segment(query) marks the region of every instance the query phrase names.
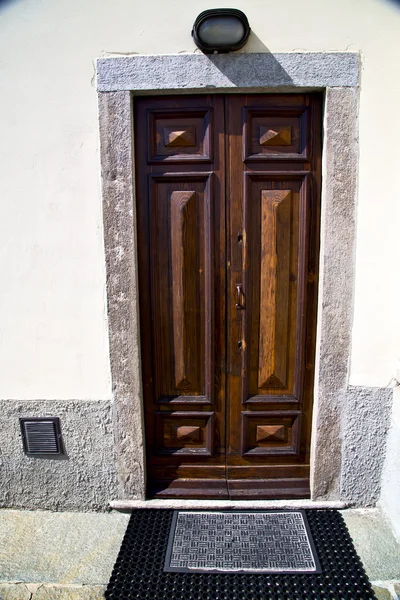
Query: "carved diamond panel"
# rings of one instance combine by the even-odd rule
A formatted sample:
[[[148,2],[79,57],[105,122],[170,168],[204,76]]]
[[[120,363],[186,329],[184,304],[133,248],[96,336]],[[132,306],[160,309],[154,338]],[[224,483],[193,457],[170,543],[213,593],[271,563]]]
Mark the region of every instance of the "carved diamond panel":
[[[193,442],[200,442],[201,430],[199,426],[177,426],[172,428],[172,431],[175,431],[176,440],[182,440]]]
[[[256,442],[273,441],[271,440],[280,441],[285,441],[286,437],[286,425],[259,425],[256,429]]]
[[[149,163],[155,163],[176,162],[180,163],[195,162],[210,162],[212,158],[212,148],[210,143],[211,135],[211,114],[208,109],[200,110],[188,110],[181,109],[164,112],[155,110],[150,112],[149,117],[150,122],[149,151]]]
[[[297,107],[292,110],[283,111],[268,109],[261,109],[251,108],[245,109],[245,116],[244,139],[243,138],[245,162],[283,159],[284,160],[303,160],[308,159],[308,116],[307,109]]]
[[[192,412],[187,411],[161,412],[156,412],[156,426],[157,432],[156,439],[159,445],[157,449],[158,454],[184,454],[188,455],[199,454],[209,456],[213,455],[212,454],[214,412]]]
[[[289,146],[292,142],[292,129],[289,125],[286,127],[281,127],[277,126],[273,129],[270,129],[261,124],[260,131],[260,146]]]
[[[300,411],[248,411],[242,413],[243,440],[242,455],[254,454],[259,455],[288,455],[297,453],[299,440],[300,428]]]
[[[174,127],[165,127],[163,132],[164,136],[164,145],[167,147],[176,146],[181,147],[196,146],[196,131],[195,126],[189,124],[186,128],[182,129],[177,129]]]

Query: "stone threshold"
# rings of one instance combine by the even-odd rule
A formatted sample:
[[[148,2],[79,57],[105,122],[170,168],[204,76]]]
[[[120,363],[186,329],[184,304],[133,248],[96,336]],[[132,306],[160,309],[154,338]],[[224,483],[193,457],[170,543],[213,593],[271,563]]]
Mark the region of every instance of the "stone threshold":
[[[138,509],[241,509],[281,510],[290,509],[337,509],[342,510],[350,507],[350,503],[339,501],[316,501],[304,499],[288,500],[201,500],[170,499],[128,500],[112,500],[108,503],[111,509],[123,511]]]

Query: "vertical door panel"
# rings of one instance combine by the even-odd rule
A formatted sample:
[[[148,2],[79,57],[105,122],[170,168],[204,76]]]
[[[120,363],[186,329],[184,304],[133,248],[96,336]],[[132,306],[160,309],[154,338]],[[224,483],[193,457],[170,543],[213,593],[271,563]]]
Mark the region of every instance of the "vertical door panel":
[[[224,355],[225,333],[224,320],[225,258],[224,155],[220,150],[223,145],[223,103],[221,98],[205,96],[192,97],[140,98],[136,101],[136,128],[138,240],[143,376],[145,416],[148,494],[159,497],[227,497],[225,453],[225,368]]]
[[[155,381],[155,401],[167,403],[171,401],[213,403],[212,378],[213,366],[213,348],[211,343],[212,327],[213,259],[210,186],[210,175],[176,175],[152,176],[150,190],[150,246],[152,250],[150,258],[152,311],[152,323]]]
[[[231,498],[248,497],[271,498],[307,497],[309,493],[309,453],[313,381],[312,374],[315,343],[316,291],[318,243],[320,160],[318,99],[303,95],[283,96],[236,96],[227,98],[228,205],[228,288],[227,311],[228,316],[227,443],[227,473],[229,494]]]
[[[304,233],[307,215],[306,188],[306,178],[289,179],[275,178],[263,173],[251,174],[245,174],[243,223],[246,231],[245,254],[248,260],[243,270],[243,279],[246,298],[246,309],[242,313],[243,335],[246,342],[242,352],[242,371],[246,371],[247,377],[243,379],[242,402],[297,402],[301,373],[300,365],[304,334],[302,314],[297,315],[304,303],[305,279]]]
[[[289,363],[287,343],[288,339],[290,263],[291,211],[291,190],[262,190],[261,194],[260,227],[261,256],[259,273],[260,279],[260,303],[259,350],[257,376],[257,388],[266,389],[273,387],[286,388]]]

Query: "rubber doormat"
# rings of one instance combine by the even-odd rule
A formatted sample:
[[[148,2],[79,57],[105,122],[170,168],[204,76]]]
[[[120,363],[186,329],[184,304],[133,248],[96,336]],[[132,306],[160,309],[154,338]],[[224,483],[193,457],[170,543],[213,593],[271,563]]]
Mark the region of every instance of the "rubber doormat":
[[[273,511],[257,512],[235,511],[207,512],[201,511],[174,511],[167,550],[164,570],[175,572],[199,572],[282,573],[319,573],[320,568],[304,511]]]
[[[174,510],[144,509],[132,513],[111,578],[104,596],[110,600],[314,600],[377,600],[357,555],[342,517],[338,511],[328,510],[305,510],[322,573],[290,574],[167,572],[164,569]]]

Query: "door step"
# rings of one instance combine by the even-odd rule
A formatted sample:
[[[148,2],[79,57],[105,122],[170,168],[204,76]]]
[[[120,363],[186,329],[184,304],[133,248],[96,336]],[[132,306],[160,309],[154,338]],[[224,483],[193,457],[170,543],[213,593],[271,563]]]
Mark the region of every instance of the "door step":
[[[162,499],[140,500],[127,500],[112,500],[108,503],[111,509],[118,510],[153,509],[220,509],[224,508],[229,509],[239,508],[254,509],[267,509],[269,510],[278,509],[343,509],[351,507],[351,503],[340,501],[314,501],[305,499],[287,500],[202,500]]]

